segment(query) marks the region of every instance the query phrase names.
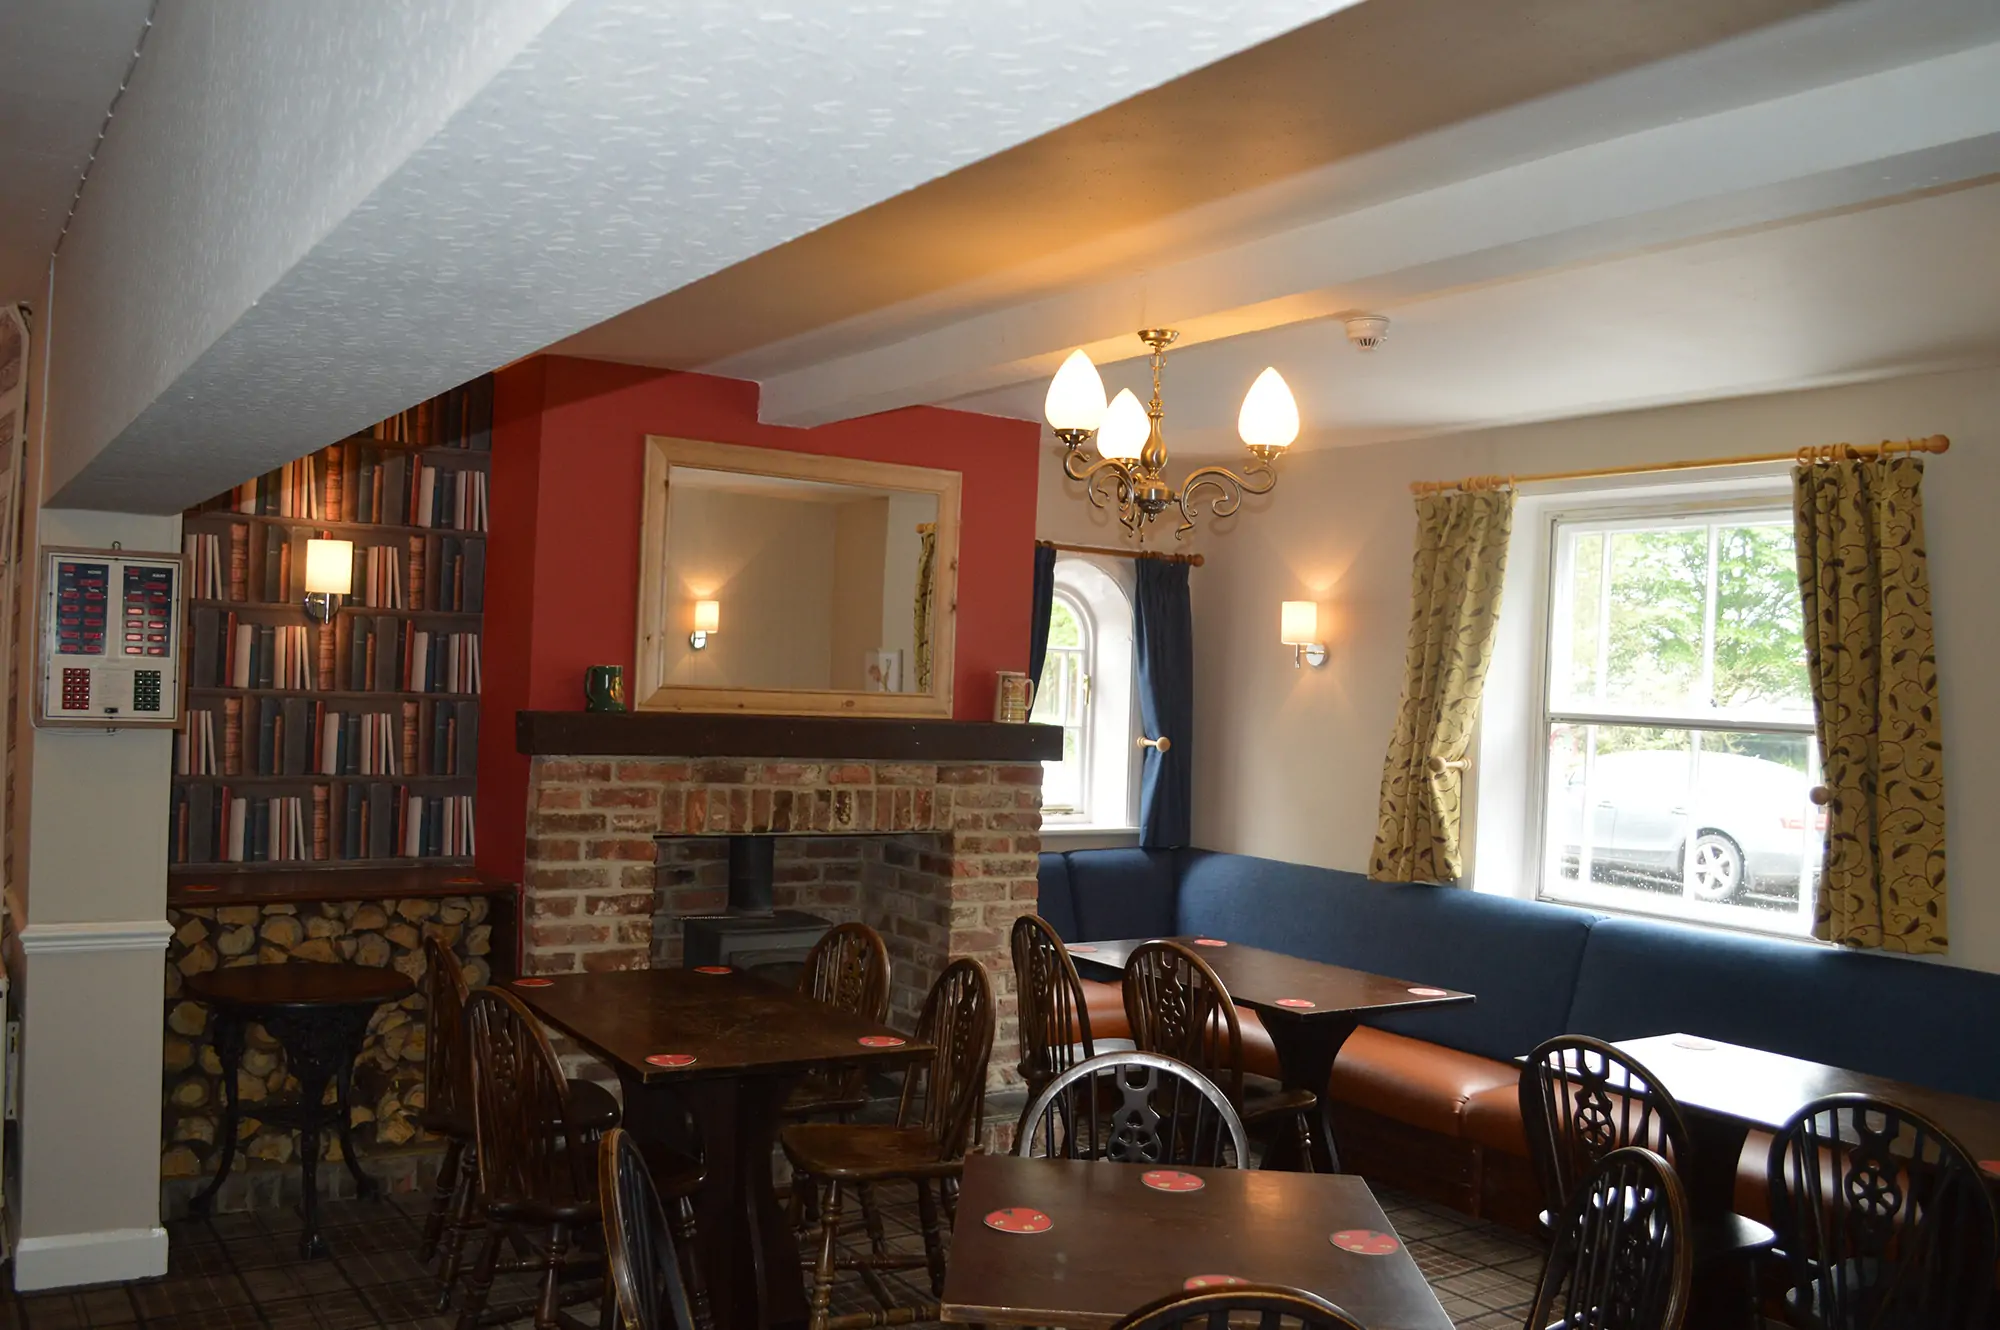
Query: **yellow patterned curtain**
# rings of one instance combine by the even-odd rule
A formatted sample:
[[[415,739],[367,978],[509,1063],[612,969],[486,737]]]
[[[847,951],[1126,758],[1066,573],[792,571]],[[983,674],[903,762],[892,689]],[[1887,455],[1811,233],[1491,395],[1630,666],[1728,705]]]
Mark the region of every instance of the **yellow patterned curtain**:
[[[1808,658],[1830,821],[1815,919],[1815,936],[1839,944],[1915,953],[1947,951],[1943,752],[1921,500],[1922,461],[1904,456],[1801,464],[1795,472],[1795,529]]]
[[[1460,830],[1463,769],[1491,654],[1500,603],[1513,506],[1511,490],[1426,494],[1417,498],[1418,536],[1403,696],[1383,772],[1378,825],[1368,876],[1385,882],[1449,882],[1461,877]]]
[[[936,545],[935,524],[923,523],[918,526],[920,545],[914,601],[914,649],[915,691],[928,694],[932,687],[932,626]]]

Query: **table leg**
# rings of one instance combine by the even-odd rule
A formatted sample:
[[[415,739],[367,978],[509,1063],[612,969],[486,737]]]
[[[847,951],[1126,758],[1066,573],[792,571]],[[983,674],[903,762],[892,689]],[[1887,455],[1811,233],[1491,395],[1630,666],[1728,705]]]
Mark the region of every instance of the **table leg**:
[[[1692,1158],[1682,1173],[1692,1221],[1697,1231],[1724,1223],[1733,1214],[1738,1163],[1748,1135],[1747,1124],[1699,1112],[1686,1114]],[[1742,1326],[1750,1323],[1750,1310],[1757,1292],[1756,1265],[1743,1259],[1722,1259],[1697,1262],[1687,1325]]]
[[[374,1008],[349,1007],[273,1009],[263,1014],[263,1024],[285,1048],[287,1067],[300,1084],[299,1099],[288,1115],[270,1114],[272,1122],[290,1119],[299,1132],[303,1226],[298,1250],[304,1259],[326,1254],[318,1225],[317,1172],[322,1131],[338,1116],[344,1145],[346,1136],[346,1094],[336,1091],[336,1106],[330,1111],[323,1102],[329,1084],[346,1078],[363,1045]],[[350,1154],[346,1164],[358,1179],[366,1177]]]
[[[380,1190],[376,1180],[361,1169],[352,1139],[352,1121],[351,1102],[353,1071],[353,1059],[342,1062],[336,1076],[337,1132],[345,1164],[356,1185],[357,1195],[371,1199],[379,1197]]]
[[[1318,1098],[1311,1166],[1313,1171],[1339,1172],[1339,1161],[1328,1105],[1328,1083],[1340,1048],[1359,1024],[1357,1017],[1344,1013],[1328,1013],[1309,1016],[1263,1011],[1258,1014],[1272,1039],[1286,1089],[1309,1088]],[[1302,1164],[1287,1132],[1275,1141],[1264,1167],[1301,1169]]]
[[[716,1326],[793,1330],[806,1324],[808,1313],[798,1244],[773,1181],[773,1158],[781,1108],[796,1079],[788,1074],[690,1079],[673,1085],[624,1080],[625,1122],[631,1130],[664,1144],[687,1150],[684,1116],[692,1115],[705,1177],[695,1203],[700,1245]]]
[[[189,1213],[197,1215],[206,1214],[229,1174],[238,1151],[238,1136],[240,1120],[238,1074],[245,1044],[245,1022],[239,1017],[224,1010],[215,1013],[215,1042],[220,1063],[225,1107],[219,1142],[222,1152],[214,1177],[188,1204]]]

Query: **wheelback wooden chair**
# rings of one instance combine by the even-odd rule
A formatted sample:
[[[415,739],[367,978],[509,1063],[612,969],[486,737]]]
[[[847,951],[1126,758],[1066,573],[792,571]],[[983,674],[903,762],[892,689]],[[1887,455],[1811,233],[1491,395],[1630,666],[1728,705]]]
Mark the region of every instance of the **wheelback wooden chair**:
[[[462,964],[443,937],[431,932],[424,937],[426,1014],[425,1077],[426,1101],[419,1125],[446,1140],[446,1147],[421,1239],[419,1258],[427,1263],[438,1257],[439,1288],[436,1306],[441,1311],[447,1307],[460,1270],[466,1237],[481,1226],[476,1214],[478,1183],[470,1057],[465,1034],[465,1008],[469,991]],[[581,1138],[591,1141],[618,1124],[619,1104],[607,1090],[593,1082],[572,1079],[567,1083],[569,1112]]]
[[[982,1113],[985,1079],[994,1035],[995,1013],[990,980],[978,961],[963,958],[950,963],[928,993],[915,1038],[934,1049],[924,1061],[907,1069],[895,1124],[796,1123],[782,1129],[780,1142],[792,1167],[825,1186],[811,1308],[811,1330],[839,1330],[937,1319],[945,1270],[938,1197],[931,1188],[958,1180],[965,1154]],[[875,1250],[858,1257],[840,1257],[837,1247],[846,1189],[908,1181],[915,1186],[925,1251],[922,1258],[898,1256]],[[836,1316],[830,1313],[832,1286],[839,1270],[856,1270],[880,1306],[879,1311]],[[928,1270],[932,1298],[917,1307],[898,1306],[881,1273],[916,1268]]]
[[[809,951],[796,988],[802,997],[879,1024],[887,1020],[890,1000],[891,964],[882,937],[866,924],[849,922],[832,927]],[[866,1107],[865,1069],[857,1065],[828,1067],[811,1072],[787,1101],[782,1111],[787,1120],[803,1120],[832,1114],[845,1121],[846,1115]]]
[[[530,1011],[513,995],[490,987],[471,994],[465,1009],[481,1211],[486,1237],[469,1277],[457,1330],[474,1330],[484,1319],[503,1244],[510,1242],[527,1256],[503,1268],[537,1272],[541,1285],[533,1313],[536,1330],[552,1330],[563,1323],[564,1298],[563,1279],[595,1274],[601,1299],[600,1324],[609,1324],[610,1288],[593,1251],[602,1238],[596,1136],[581,1125],[571,1089],[545,1033]],[[652,1172],[671,1196],[686,1197],[700,1185],[701,1172],[694,1162],[661,1150],[652,1157]],[[691,1252],[694,1238],[690,1210],[677,1237]],[[519,1319],[500,1311],[493,1319]]]
[[[1552,1218],[1550,1251],[1526,1325],[1531,1330],[1562,1326],[1574,1330],[1680,1330],[1687,1313],[1693,1266],[1687,1202],[1679,1177],[1664,1157],[1634,1145],[1605,1153],[1579,1182],[1567,1205]]]
[[[598,1191],[603,1214],[608,1273],[615,1301],[617,1324],[602,1324],[598,1330],[697,1330],[682,1271],[681,1258],[643,1153],[625,1129],[617,1128],[605,1135],[598,1153]]]
[[[1807,1105],[1773,1140],[1768,1167],[1771,1208],[1791,1275],[1785,1310],[1793,1325],[1821,1330],[1961,1330],[1987,1326],[1999,1239],[1989,1182],[1961,1144],[1918,1112],[1886,1101],[1854,1094],[1829,1096]]]
[[[1261,1126],[1289,1123],[1299,1167],[1310,1172],[1312,1155],[1311,1121],[1318,1111],[1317,1094],[1308,1088],[1284,1088],[1248,1099],[1245,1092],[1240,1017],[1224,983],[1203,958],[1181,943],[1159,939],[1139,946],[1127,958],[1123,984],[1123,999],[1133,1039],[1140,1050],[1168,1055],[1193,1066],[1221,1086],[1253,1135]]]
[[[1096,1056],[1085,995],[1067,946],[1047,921],[1031,913],[1015,920],[1010,937],[1013,967],[1016,979],[1019,1056],[1017,1067],[1029,1094],[1018,1129],[1025,1133],[1034,1101],[1056,1077],[1078,1063]]]
[[[1239,1117],[1221,1090],[1193,1067],[1163,1055],[1135,1051],[1108,1053],[1078,1064],[1058,1075],[1029,1105],[1014,1151],[1020,1157],[1085,1159],[1139,1164],[1242,1168],[1250,1165],[1247,1139]]]

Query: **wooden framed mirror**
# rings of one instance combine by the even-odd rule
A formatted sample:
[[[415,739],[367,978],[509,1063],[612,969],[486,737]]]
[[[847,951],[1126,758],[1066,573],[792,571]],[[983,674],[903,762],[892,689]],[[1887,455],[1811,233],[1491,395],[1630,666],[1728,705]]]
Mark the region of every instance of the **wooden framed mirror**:
[[[943,717],[951,716],[961,475],[951,471],[649,435],[646,456],[633,705],[640,710]]]

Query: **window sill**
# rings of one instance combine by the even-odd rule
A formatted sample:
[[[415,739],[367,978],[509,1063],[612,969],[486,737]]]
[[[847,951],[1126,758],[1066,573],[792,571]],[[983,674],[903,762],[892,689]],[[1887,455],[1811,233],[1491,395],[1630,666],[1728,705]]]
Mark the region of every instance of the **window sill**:
[[[1139,829],[1135,827],[1119,827],[1072,824],[1045,824],[1041,833],[1043,850],[1059,851],[1137,847],[1139,841]]]

